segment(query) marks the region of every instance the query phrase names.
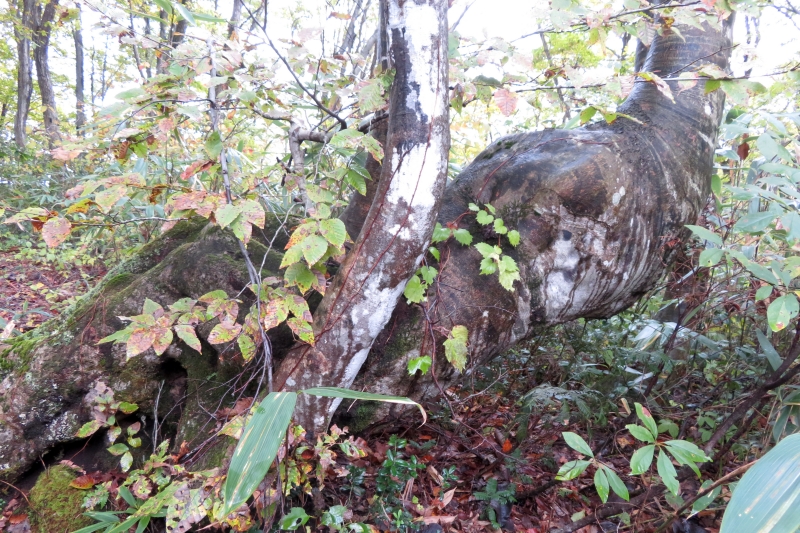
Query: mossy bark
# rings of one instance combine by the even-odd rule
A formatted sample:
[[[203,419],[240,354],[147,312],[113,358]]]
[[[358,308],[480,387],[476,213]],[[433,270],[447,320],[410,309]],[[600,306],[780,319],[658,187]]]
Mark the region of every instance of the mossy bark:
[[[62,465],[57,465],[48,469],[40,475],[29,496],[30,510],[29,517],[33,533],[70,533],[94,523],[91,519],[83,515],[85,510],[82,506],[86,492],[69,486],[77,476],[71,469]]]

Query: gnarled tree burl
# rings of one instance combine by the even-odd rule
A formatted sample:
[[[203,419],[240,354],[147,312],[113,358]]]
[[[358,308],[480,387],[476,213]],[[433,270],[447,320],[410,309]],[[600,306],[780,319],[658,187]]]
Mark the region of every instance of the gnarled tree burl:
[[[315,313],[316,347],[291,346],[291,338],[279,329],[270,332],[278,366],[274,387],[346,386],[422,399],[439,393],[430,376],[410,377],[405,369],[409,358],[431,352],[432,336],[461,324],[469,328],[469,365],[481,364],[544,326],[576,319],[608,317],[631,305],[655,283],[706,200],[723,97],[718,90],[705,95],[703,81],[683,91],[671,80],[674,104],[653,83],[639,82],[619,111],[630,117],[577,129],[531,132],[501,139],[481,153],[443,193],[447,148],[447,60],[445,3],[440,1],[391,3],[387,18],[396,77],[391,98],[385,161],[367,217],[345,215],[352,234],[361,232]],[[122,326],[116,317],[139,313],[145,296],[163,304],[221,288],[234,295],[250,282],[235,238],[201,222],[181,224],[112,272],[97,288],[64,316],[14,341],[0,360],[0,478],[13,479],[54,446],[68,442],[90,414],[84,398],[95,380],[103,380],[117,391],[117,398],[139,403],[142,414],[167,422],[175,441],[203,442],[212,413],[225,399],[225,380],[240,373],[244,366],[220,347],[205,345],[202,355],[177,342],[159,359],[149,351],[125,363],[124,347],[95,343]],[[440,275],[424,307],[397,303],[406,281],[421,258],[436,219],[443,225],[457,221],[487,243],[494,239],[474,223],[474,217],[460,217],[470,202],[489,203],[523,236],[520,247],[503,251],[516,259],[521,277],[510,293],[493,276],[479,276],[479,252],[451,241],[441,245]],[[680,27],[680,34],[667,28],[654,39],[641,69],[668,79],[708,61],[727,69],[730,40],[721,30]],[[309,430],[320,430],[326,425],[335,403],[302,404],[298,420]],[[256,263],[266,256],[266,269],[277,271],[281,255],[252,240],[248,250]],[[436,368],[440,385],[454,381],[458,376],[439,353]],[[261,375],[259,367],[244,365],[248,375]],[[360,218],[367,220],[362,229],[352,224]]]

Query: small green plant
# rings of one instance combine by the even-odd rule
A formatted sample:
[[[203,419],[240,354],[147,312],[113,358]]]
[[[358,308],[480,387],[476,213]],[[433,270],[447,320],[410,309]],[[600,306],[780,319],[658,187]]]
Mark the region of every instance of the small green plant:
[[[496,506],[506,506],[516,501],[515,496],[516,486],[512,483],[498,489],[498,479],[492,478],[487,481],[486,489],[474,493],[473,497],[480,501],[490,502],[486,509],[486,515],[495,529],[499,529],[502,524],[500,524]]]
[[[638,418],[642,421],[643,425],[627,424],[627,428],[636,439],[647,444],[632,454],[630,463],[632,475],[638,475],[643,474],[649,470],[657,447],[659,451],[657,462],[657,472],[663,483],[672,494],[678,495],[680,487],[677,477],[677,473],[670,457],[674,458],[679,464],[688,466],[700,477],[700,472],[697,464],[710,461],[703,451],[693,443],[683,440],[677,440],[659,441],[659,433],[677,429],[668,424],[659,427],[648,410],[640,404],[636,402],[635,407]]]
[[[562,435],[569,446],[581,454],[590,458],[589,460],[576,460],[565,463],[559,470],[556,479],[561,480],[569,480],[577,478],[591,465],[595,465],[594,486],[603,503],[607,501],[610,491],[613,490],[617,495],[625,500],[629,500],[629,491],[618,475],[611,467],[603,463],[596,458],[588,444],[582,437],[572,432],[563,432]]]
[[[376,479],[376,493],[385,497],[395,495],[401,491],[409,480],[417,477],[417,472],[425,469],[425,466],[417,460],[417,457],[412,455],[409,459],[404,459],[401,450],[407,446],[407,441],[394,435],[389,438],[389,448],[386,453],[386,457],[379,470]]]

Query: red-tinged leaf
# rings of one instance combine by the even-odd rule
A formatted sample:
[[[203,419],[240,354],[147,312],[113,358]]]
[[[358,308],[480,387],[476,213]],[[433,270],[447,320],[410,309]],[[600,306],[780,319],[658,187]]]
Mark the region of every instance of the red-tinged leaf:
[[[74,488],[82,490],[86,490],[92,488],[96,483],[95,479],[90,475],[83,475],[76,478],[70,482],[70,486]]]
[[[314,220],[303,223],[297,227],[292,233],[287,243],[284,248],[284,250],[288,250],[311,234],[316,233],[319,226],[318,222]]]
[[[123,185],[115,185],[106,189],[95,195],[95,201],[104,213],[108,213],[111,208],[112,207],[127,194],[127,187]]]
[[[172,329],[167,328],[159,328],[154,330],[154,340],[152,346],[157,355],[162,355],[171,344],[173,339]]]
[[[72,200],[79,198],[82,194],[85,188],[85,184],[81,183],[69,189],[65,193],[65,198]]]
[[[60,147],[51,151],[52,158],[59,161],[67,162],[72,160],[79,156],[82,151],[81,149],[72,150],[68,150],[62,147]]]
[[[307,322],[311,322],[313,319],[306,300],[300,296],[296,295],[290,295],[285,301],[290,312],[296,317]]]
[[[226,301],[228,298],[227,293],[223,290],[214,290],[199,297],[198,301],[209,304],[213,304],[216,301],[221,299]]]
[[[79,438],[85,438],[93,434],[103,426],[102,422],[98,420],[91,420],[83,425],[78,431],[75,436]]]
[[[8,520],[10,525],[17,525],[22,523],[27,520],[28,520],[28,515],[23,513],[21,514],[14,514],[10,516]]]
[[[251,337],[242,333],[237,340],[237,343],[240,349],[242,356],[245,361],[248,361],[253,358],[256,352],[256,346]]]
[[[202,346],[192,325],[177,325],[172,328],[180,339],[191,348],[198,352],[202,352]]]
[[[646,81],[651,83],[655,85],[659,92],[669,99],[673,103],[675,103],[674,97],[670,88],[668,84],[661,78],[657,75],[651,72],[640,72],[636,74],[636,75]]]
[[[749,145],[747,142],[742,142],[737,148],[737,155],[739,156],[741,161],[744,161],[749,155],[750,150]]]
[[[208,338],[208,342],[212,344],[223,344],[232,341],[241,332],[242,326],[238,323],[227,321],[223,321],[216,325],[212,330]]]
[[[158,128],[162,133],[167,133],[174,129],[175,127],[174,121],[170,118],[164,118],[158,122]]]
[[[286,302],[280,298],[273,298],[263,308],[262,314],[263,316],[262,320],[265,330],[268,330],[279,325],[288,318],[288,310]]]
[[[329,13],[329,18],[334,18],[342,20],[347,20],[351,19],[351,15],[344,13],[334,12]]]
[[[287,324],[298,337],[303,341],[313,345],[315,341],[312,327],[310,323],[296,317],[294,317],[287,320]]]
[[[50,218],[43,226],[42,232],[44,240],[48,247],[54,248],[66,240],[71,230],[72,225],[68,220],[62,217]]]
[[[135,328],[132,332],[127,342],[127,358],[129,359],[136,356],[150,348],[152,346],[155,339],[155,331],[150,328]]]
[[[204,171],[211,167],[215,162],[211,160],[203,160],[194,162],[187,167],[180,175],[180,179],[185,180],[200,172]],[[196,192],[202,192],[201,190]],[[194,194],[192,193],[186,193],[189,194]]]
[[[249,223],[258,227],[263,228],[265,223],[265,213],[260,203],[254,200],[244,200],[240,205],[242,217]]]
[[[511,452],[513,445],[509,439],[506,439],[503,444],[502,447],[502,451],[507,454]]]
[[[231,321],[235,321],[239,310],[238,304],[235,300],[225,299],[215,299],[209,303],[208,310],[209,315],[216,317],[219,317],[224,315]]]
[[[508,89],[499,89],[494,93],[493,98],[495,103],[498,107],[503,115],[509,116],[516,111],[518,100],[517,94],[507,90]]]

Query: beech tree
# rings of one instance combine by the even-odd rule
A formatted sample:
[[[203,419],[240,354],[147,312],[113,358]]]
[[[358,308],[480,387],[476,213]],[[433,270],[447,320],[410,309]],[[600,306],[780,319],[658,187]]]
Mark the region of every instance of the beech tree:
[[[9,213],[7,223],[35,223],[50,246],[58,246],[74,233],[138,226],[143,233],[160,224],[164,232],[114,268],[101,283],[63,315],[35,331],[6,341],[0,401],[0,477],[13,479],[53,446],[74,440],[91,415],[98,382],[109,384],[117,399],[137,404],[158,431],[201,450],[213,411],[245,394],[334,386],[429,400],[458,378],[546,326],[577,319],[609,317],[631,305],[655,284],[682,244],[709,195],[713,157],[725,96],[720,88],[743,90],[728,74],[732,14],[727,7],[674,3],[636,8],[589,23],[595,30],[636,15],[642,29],[630,94],[616,109],[593,103],[574,116],[585,126],[522,132],[495,140],[446,186],[450,146],[449,113],[487,95],[504,113],[513,111],[518,95],[483,79],[470,87],[448,77],[454,52],[444,0],[382,2],[375,38],[361,38],[366,51],[354,64],[347,84],[328,83],[340,67],[331,58],[308,62],[297,49],[285,58],[266,30],[265,8],[237,2],[230,22],[192,10],[184,3],[157,2],[161,42],[144,25],[110,18],[109,30],[137,48],[136,71],[156,66],[156,77],[117,96],[124,102],[98,111],[86,141],[67,142],[51,153],[63,165],[77,164],[82,153],[107,166],[69,189],[64,212],[37,207]],[[238,116],[273,124],[285,134],[286,157],[262,173],[280,173],[291,207],[276,217],[271,209],[279,188],[247,172],[246,143],[236,138]],[[311,434],[324,431],[339,405],[333,400],[300,403],[295,419]],[[248,46],[236,37],[243,29],[258,30],[278,58],[273,68],[245,58]],[[573,4],[554,3],[551,31],[581,28]],[[280,101],[269,84],[279,66],[290,79],[294,107]],[[232,39],[187,37],[189,25],[220,23]],[[118,214],[119,205],[141,198],[137,214]],[[300,77],[314,71],[323,89],[313,90]],[[310,125],[300,106],[314,106],[319,123]],[[355,46],[349,29],[338,62]],[[349,187],[356,191],[344,211],[337,212]],[[358,85],[357,104],[341,102]],[[163,157],[171,143],[181,154]],[[192,120],[207,124],[189,133]],[[345,116],[346,106],[356,106],[359,112]],[[207,79],[199,93],[197,76]],[[368,421],[379,413],[362,411]],[[366,20],[365,8],[353,14]],[[187,156],[188,142],[198,149]]]

